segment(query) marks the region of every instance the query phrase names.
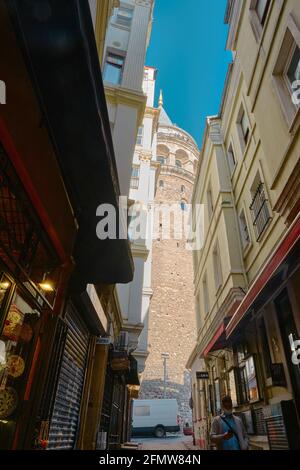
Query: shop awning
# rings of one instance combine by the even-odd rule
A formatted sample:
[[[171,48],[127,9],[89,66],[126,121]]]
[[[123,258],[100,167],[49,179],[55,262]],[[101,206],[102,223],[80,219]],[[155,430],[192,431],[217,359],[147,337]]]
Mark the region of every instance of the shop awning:
[[[226,328],[226,338],[229,339],[237,329],[242,321],[253,309],[257,311],[259,307],[271,294],[280,286],[282,279],[288,277],[300,260],[300,243],[298,243],[300,238],[300,215],[289,229],[284,238],[274,252],[270,257],[265,265],[262,269],[241,303],[235,312]]]
[[[41,106],[41,125],[46,127],[51,137],[67,190],[79,228],[74,254],[83,290],[87,283],[93,284],[104,283],[127,283],[133,279],[133,262],[129,243],[127,239],[114,239],[98,240],[96,233],[96,227],[99,220],[96,216],[97,207],[103,203],[112,205],[116,210],[118,230],[119,185],[102,78],[88,2],[79,0],[67,1],[50,0],[43,2],[16,0],[6,0],[16,35]]]
[[[138,363],[136,359],[131,355],[129,356],[130,364],[130,368],[125,378],[126,382],[126,384],[131,385],[139,386],[140,384],[138,373]]]
[[[206,347],[203,352],[203,356],[205,357],[211,352],[220,350],[225,348],[226,346],[227,339],[226,338],[226,326],[229,322],[229,318],[225,318],[227,319],[224,319],[214,335]]]

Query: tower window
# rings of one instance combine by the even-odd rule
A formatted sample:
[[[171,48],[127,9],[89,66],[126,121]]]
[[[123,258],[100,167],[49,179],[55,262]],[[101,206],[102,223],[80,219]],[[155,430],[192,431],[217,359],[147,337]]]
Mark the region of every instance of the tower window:
[[[159,187],[162,188],[164,187],[164,182],[165,181],[161,180],[159,182]]]
[[[158,162],[163,165],[166,164],[166,160],[165,157],[159,156],[158,155],[157,160]]]
[[[176,160],[175,163],[177,167],[181,168],[182,166],[182,164],[180,160]]]

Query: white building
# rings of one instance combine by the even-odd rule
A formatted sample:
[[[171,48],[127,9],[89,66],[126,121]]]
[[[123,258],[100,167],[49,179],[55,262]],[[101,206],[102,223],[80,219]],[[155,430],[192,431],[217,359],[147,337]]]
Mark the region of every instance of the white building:
[[[155,91],[156,69],[146,66],[144,74],[143,90],[147,97],[147,104],[142,126],[139,127],[133,162],[130,189],[130,199],[136,206],[138,210],[142,209],[145,230],[148,235],[147,237],[141,236],[136,240],[132,240],[132,250],[135,267],[134,281],[128,285],[117,285],[122,314],[124,319],[123,329],[129,332],[129,340],[131,348],[135,350],[134,355],[138,361],[139,372],[143,372],[148,354],[147,347],[149,306],[152,293],[151,284],[152,252],[152,209],[155,193],[157,164],[156,159],[156,145],[159,110],[154,108],[154,97]],[[131,222],[131,232],[137,227]]]
[[[146,103],[146,97],[142,89],[143,82],[145,58],[147,49],[151,34],[154,0],[125,0],[120,2],[120,6],[114,9],[109,24],[105,42],[103,62],[102,67],[109,114],[121,192],[125,196],[129,195],[133,156],[138,128],[142,124]]]

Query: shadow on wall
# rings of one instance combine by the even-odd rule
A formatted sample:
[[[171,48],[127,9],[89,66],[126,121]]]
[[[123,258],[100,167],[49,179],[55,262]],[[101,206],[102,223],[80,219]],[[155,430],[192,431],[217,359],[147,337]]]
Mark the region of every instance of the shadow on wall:
[[[191,387],[191,383],[190,374],[187,370],[184,373],[184,382],[185,383],[181,384],[174,382],[168,380],[166,386],[166,399],[176,399],[178,403],[179,410],[179,414],[183,420],[183,423],[192,423],[192,412],[190,407]],[[141,386],[139,394],[139,399],[164,399],[164,381],[161,379],[154,379],[152,380],[143,380]]]

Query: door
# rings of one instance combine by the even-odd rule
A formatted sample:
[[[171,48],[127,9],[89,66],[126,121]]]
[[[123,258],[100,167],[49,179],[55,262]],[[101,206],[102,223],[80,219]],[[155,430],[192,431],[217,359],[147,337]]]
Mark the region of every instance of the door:
[[[277,298],[275,302],[278,319],[284,350],[289,372],[293,390],[296,404],[299,411],[300,409],[300,370],[299,365],[294,365],[292,361],[292,354],[290,342],[289,337],[292,333],[294,339],[299,337],[294,317],[287,290],[283,290],[285,291]]]

